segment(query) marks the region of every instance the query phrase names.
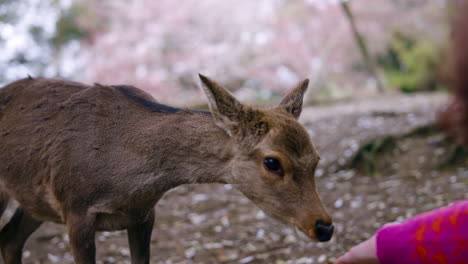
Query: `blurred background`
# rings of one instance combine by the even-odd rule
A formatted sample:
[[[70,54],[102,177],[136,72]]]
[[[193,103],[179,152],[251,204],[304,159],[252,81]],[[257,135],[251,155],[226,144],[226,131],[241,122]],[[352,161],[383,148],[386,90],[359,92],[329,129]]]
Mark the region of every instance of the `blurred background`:
[[[152,263],[265,263],[286,264],[329,263],[357,243],[368,238],[385,223],[404,220],[422,212],[468,197],[468,150],[439,127],[439,120],[456,116],[458,110],[446,110],[450,99],[446,79],[450,53],[451,25],[457,1],[447,0],[203,0],[99,0],[0,0],[0,86],[27,76],[61,77],[87,83],[130,84],[148,91],[159,101],[177,106],[202,108],[207,106],[198,86],[197,73],[201,72],[222,83],[243,101],[261,105],[278,103],[285,91],[306,77],[311,80],[300,121],[307,129],[322,158],[316,177],[318,191],[334,219],[337,233],[330,243],[316,243],[297,236],[292,229],[272,221],[229,185],[182,186],[170,192],[158,203],[156,221],[152,241]],[[23,257],[26,263],[72,263],[64,227],[47,223],[28,241]],[[99,263],[130,263],[125,232],[101,232],[97,237]],[[445,108],[445,116],[438,115]]]
[[[181,2],[169,0],[96,1],[88,0],[0,0],[0,85],[27,76],[61,77],[92,83],[131,84],[146,90],[165,102],[179,105],[196,104],[204,101],[197,87],[196,73],[202,72],[225,84],[244,101],[270,101],[304,78],[310,78],[312,91],[308,95],[308,104],[347,98],[374,95],[384,91],[416,92],[440,89],[438,69],[441,64],[449,33],[450,1],[440,0],[380,0],[376,1],[356,0],[345,2],[338,0],[223,0],[185,0]]]

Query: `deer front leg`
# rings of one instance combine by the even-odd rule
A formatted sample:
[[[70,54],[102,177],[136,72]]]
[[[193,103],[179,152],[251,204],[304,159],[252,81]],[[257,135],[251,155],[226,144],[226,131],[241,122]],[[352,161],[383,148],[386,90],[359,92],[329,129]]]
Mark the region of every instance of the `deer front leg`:
[[[96,220],[96,215],[92,214],[82,213],[72,213],[67,215],[67,219],[66,221],[71,249],[73,254],[74,260],[76,264],[94,264],[96,256],[95,237],[96,228],[95,224]]]
[[[13,216],[7,224],[3,228],[0,232],[0,247],[3,258],[5,264],[22,264],[22,253],[23,247],[26,241],[31,234],[40,226],[42,222],[31,217],[23,208],[19,207],[15,212]]]
[[[143,223],[139,223],[127,229],[128,234],[128,238],[131,256],[131,264],[150,264],[150,245],[151,237],[154,221],[154,210],[153,208]]]

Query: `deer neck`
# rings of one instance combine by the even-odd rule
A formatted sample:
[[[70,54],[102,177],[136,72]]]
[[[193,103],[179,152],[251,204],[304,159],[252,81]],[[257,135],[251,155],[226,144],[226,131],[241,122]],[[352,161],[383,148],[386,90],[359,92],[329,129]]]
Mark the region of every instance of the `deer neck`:
[[[205,183],[226,183],[230,176],[230,162],[233,157],[234,142],[226,133],[226,132],[215,124],[211,115],[183,113],[166,116],[162,120],[155,120],[150,126],[146,123],[147,129],[143,132],[147,135],[141,135],[142,140],[137,144],[144,150],[143,154],[145,163],[145,171],[152,175],[148,181],[152,182],[152,192],[160,193],[184,184]]]

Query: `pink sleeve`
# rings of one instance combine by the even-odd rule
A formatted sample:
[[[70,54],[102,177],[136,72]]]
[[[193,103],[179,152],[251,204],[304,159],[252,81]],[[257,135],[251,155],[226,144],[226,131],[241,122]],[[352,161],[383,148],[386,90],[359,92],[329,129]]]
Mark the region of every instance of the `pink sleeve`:
[[[417,216],[402,223],[385,226],[377,232],[377,255],[381,264],[419,264],[426,263],[449,264],[468,264],[468,200],[464,200],[451,205],[434,210]]]

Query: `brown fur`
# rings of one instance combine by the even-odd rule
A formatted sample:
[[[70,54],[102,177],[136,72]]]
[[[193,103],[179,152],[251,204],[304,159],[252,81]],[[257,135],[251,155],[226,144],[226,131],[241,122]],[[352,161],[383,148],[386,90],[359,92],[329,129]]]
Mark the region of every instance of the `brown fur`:
[[[200,75],[212,113],[179,109],[159,104],[149,94],[130,86],[85,85],[61,80],[27,78],[10,84],[0,90],[0,209],[7,196],[18,201],[21,206],[16,220],[12,220],[0,233],[0,246],[6,264],[20,263],[22,245],[43,220],[67,224],[72,249],[76,263],[95,263],[94,232],[101,230],[128,229],[132,263],[149,263],[149,244],[154,216],[153,207],[165,192],[181,184],[194,183],[231,183],[267,213],[285,222],[294,224],[311,237],[315,237],[315,226],[318,220],[330,224],[331,220],[321,203],[314,186],[314,171],[319,159],[306,131],[297,121],[302,107],[302,97],[308,85],[305,80],[288,94],[279,107],[268,110],[255,109],[240,103],[220,85]],[[267,157],[274,157],[281,161],[284,171],[283,177],[265,170],[263,160]]]

